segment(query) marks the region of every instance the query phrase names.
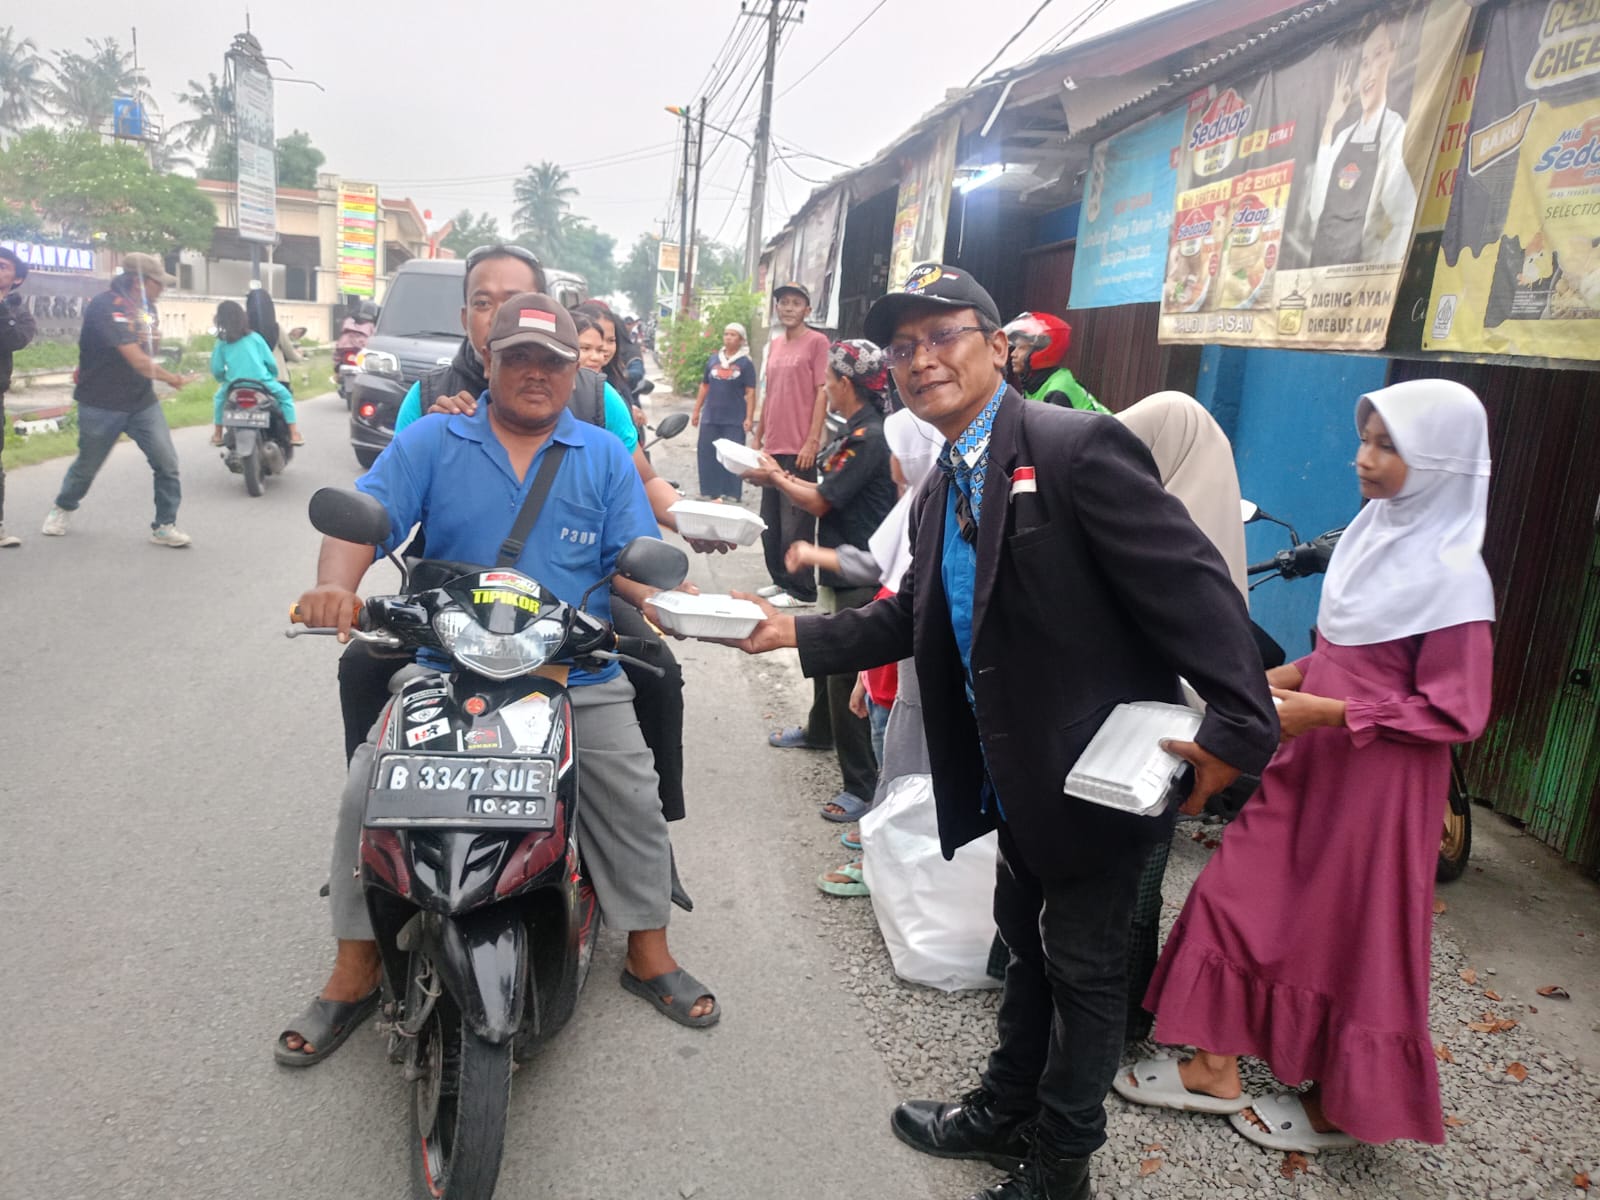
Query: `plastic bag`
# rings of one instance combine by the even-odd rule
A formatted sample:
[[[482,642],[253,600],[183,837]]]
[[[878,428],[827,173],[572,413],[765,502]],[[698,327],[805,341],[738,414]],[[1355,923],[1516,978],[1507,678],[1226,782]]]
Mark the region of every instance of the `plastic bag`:
[[[992,911],[996,872],[997,834],[991,833],[960,849],[948,863],[941,854],[931,776],[915,773],[895,779],[880,802],[860,820],[864,879],[897,976],[909,981],[948,991],[998,986],[985,970],[995,929]]]

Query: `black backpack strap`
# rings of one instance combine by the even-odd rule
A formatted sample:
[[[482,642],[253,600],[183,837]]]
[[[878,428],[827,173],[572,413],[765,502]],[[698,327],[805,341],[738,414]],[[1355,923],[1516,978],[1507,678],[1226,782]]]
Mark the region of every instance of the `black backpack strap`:
[[[605,403],[604,392],[606,381],[603,375],[591,369],[580,367],[569,403],[569,408],[579,420],[601,428],[605,428]]]
[[[546,452],[530,489],[507,539],[502,543],[496,565],[503,568],[513,566],[520,557],[527,538],[538,518],[568,447],[564,443],[553,442]]]

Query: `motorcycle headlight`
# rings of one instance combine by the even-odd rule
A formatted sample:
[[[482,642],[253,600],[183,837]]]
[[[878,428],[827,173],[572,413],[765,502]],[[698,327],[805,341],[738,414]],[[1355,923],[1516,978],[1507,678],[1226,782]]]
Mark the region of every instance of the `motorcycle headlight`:
[[[565,640],[565,629],[559,620],[547,619],[535,621],[518,633],[501,635],[489,632],[468,613],[461,610],[446,610],[433,618],[433,628],[442,646],[462,666],[487,678],[498,680],[510,679],[527,673],[544,664]]]

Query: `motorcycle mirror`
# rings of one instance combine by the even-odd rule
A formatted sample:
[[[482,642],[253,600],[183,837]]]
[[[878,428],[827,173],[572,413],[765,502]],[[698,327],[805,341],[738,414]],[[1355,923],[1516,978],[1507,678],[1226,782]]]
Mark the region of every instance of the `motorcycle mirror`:
[[[388,512],[378,499],[356,490],[325,487],[315,492],[309,503],[309,519],[315,529],[327,536],[354,543],[375,546],[387,541],[391,532]]]
[[[638,537],[628,543],[619,554],[616,565],[616,574],[628,580],[664,591],[677,587],[687,576],[689,565],[688,557],[683,550],[654,537]]]
[[[1243,524],[1249,524],[1261,518],[1261,511],[1256,503],[1247,499],[1241,499],[1240,503],[1241,517]]]
[[[656,441],[666,440],[678,436],[689,426],[690,420],[689,414],[681,412],[676,412],[666,416],[655,425]]]
[[[644,379],[632,388],[636,398],[651,394],[656,388],[655,382],[649,379]]]

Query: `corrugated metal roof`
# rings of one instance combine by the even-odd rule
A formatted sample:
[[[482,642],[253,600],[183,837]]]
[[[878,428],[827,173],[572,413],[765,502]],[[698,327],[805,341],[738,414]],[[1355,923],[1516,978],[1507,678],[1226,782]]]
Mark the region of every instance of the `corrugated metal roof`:
[[[1370,6],[1343,0],[1320,0],[1295,12],[1204,60],[1178,71],[1156,87],[1112,110],[1094,123],[1071,132],[1069,141],[1099,140],[1116,127],[1132,124],[1131,117],[1155,107],[1176,89],[1192,87],[1204,77],[1224,67],[1244,65],[1269,49],[1274,50],[1286,35],[1335,16],[1343,16]]]

